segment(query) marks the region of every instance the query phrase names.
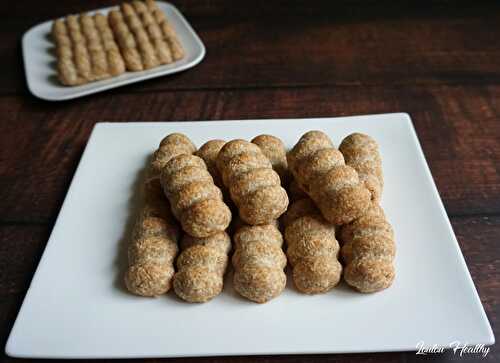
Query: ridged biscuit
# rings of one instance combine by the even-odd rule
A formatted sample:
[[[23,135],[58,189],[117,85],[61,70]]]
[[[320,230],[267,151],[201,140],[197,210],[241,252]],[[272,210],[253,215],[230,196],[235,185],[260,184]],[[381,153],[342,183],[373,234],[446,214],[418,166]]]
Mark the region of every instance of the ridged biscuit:
[[[356,170],[345,164],[342,154],[335,148],[327,135],[320,131],[310,131],[303,135],[287,156],[289,166],[294,177],[302,188],[314,201],[328,222],[338,225],[348,223],[364,214],[369,207],[371,195],[359,178]]]
[[[243,140],[234,140],[225,144],[218,154],[217,167],[221,173],[223,182],[230,192],[231,198],[238,208],[241,219],[250,225],[268,224],[275,220],[284,213],[288,205],[288,198],[285,189],[281,188],[279,175],[273,170],[270,162],[258,146]]]
[[[133,231],[128,251],[129,266],[124,277],[126,287],[131,292],[138,295],[151,297],[166,293],[171,288],[171,281],[174,274],[174,267],[173,262],[178,252],[177,242],[179,237],[179,229],[174,218],[169,212],[168,202],[164,196],[159,184],[150,183],[145,189],[144,204]]]
[[[98,13],[92,16],[87,14],[69,16],[64,19],[59,19],[53,22],[52,29],[52,35],[56,48],[58,79],[64,85],[75,86],[120,75],[125,72],[124,62],[104,15]]]
[[[194,154],[198,156],[203,159],[206,165],[208,170],[212,176],[215,184],[220,188],[225,188],[222,179],[221,175],[216,165],[217,157],[219,153],[222,148],[226,143],[226,141],[218,139],[213,139],[215,140],[210,140],[202,145]]]
[[[343,226],[340,234],[340,238],[343,243],[341,253],[345,264],[344,277],[347,283],[361,292],[366,292],[366,293],[379,291],[390,286],[395,278],[395,270],[393,262],[395,256],[396,248],[394,240],[394,233],[392,228],[379,205],[373,204],[367,213],[349,224]]]
[[[271,135],[263,134],[257,136],[250,141],[258,146],[259,146],[263,153],[270,161],[273,169],[277,172],[280,177],[282,186],[286,187],[288,185],[290,177],[289,176],[288,165],[286,157],[286,149],[284,144],[281,139]]]
[[[52,27],[52,34],[56,49],[58,78],[63,85],[74,86],[117,76],[127,71],[141,71],[178,61],[184,57],[184,50],[172,26],[168,21],[165,15],[153,0],[125,2],[117,9],[111,10],[107,16],[99,13],[93,16],[85,14],[79,15],[71,15],[65,18],[54,21]]]
[[[181,154],[169,160],[164,166],[161,173],[161,183],[165,193],[170,202],[174,214],[181,224],[184,231],[194,237],[206,237],[225,230],[231,222],[231,212],[227,205],[224,203],[220,189],[215,185],[211,176],[207,169],[203,159],[197,156],[188,154]]]
[[[287,253],[288,259],[293,269],[293,280],[298,290],[308,294],[324,293],[336,286],[341,279],[342,267],[338,260],[339,245],[335,237],[335,226],[329,223],[324,219],[312,200],[307,197],[296,201],[291,204],[283,219],[285,230],[285,239],[287,243]]]
[[[159,179],[161,171],[167,162],[174,157],[183,154],[192,154],[196,151],[196,147],[188,137],[179,133],[172,133],[163,138],[157,150],[153,154],[147,174],[147,180]]]
[[[228,256],[231,246],[230,237],[225,231],[214,234],[210,237],[200,238],[193,237],[185,234],[181,243],[182,251],[177,260],[177,264],[178,270],[174,277],[174,289],[177,295],[184,300],[190,302],[205,302],[210,300],[216,296],[222,291],[224,274],[228,263]]]
[[[182,58],[184,53],[175,33],[167,21],[164,14],[159,9],[154,2],[148,2],[134,1],[131,3],[123,3],[119,9],[112,10],[108,16],[110,25],[124,59],[127,70],[132,71],[141,71],[157,67],[161,65],[168,64]]]
[[[154,153],[150,161],[146,178],[143,186],[144,198],[142,209],[137,219],[131,238],[129,246],[129,267],[125,275],[125,283],[129,291],[138,295],[147,296],[156,296],[167,292],[171,286],[171,281],[174,275],[174,266],[173,262],[178,252],[179,227],[172,213],[169,202],[165,196],[159,178],[159,173],[162,167],[172,158],[180,154],[194,152],[196,148],[190,140],[184,134],[174,133],[166,136],[160,143],[159,147]]]
[[[371,193],[372,197],[372,201],[377,202],[380,200],[383,187],[383,177],[381,159],[377,142],[369,136],[361,133],[353,133],[344,138],[339,147],[344,157],[346,164],[354,168],[358,173],[360,179]]]
[[[179,60],[183,58],[185,53],[183,48],[173,27],[167,19],[166,15],[158,7],[155,1],[151,0],[145,0],[145,3],[162,32],[163,36],[165,40],[169,45],[173,60],[175,61]]]
[[[283,239],[281,234],[274,224],[251,226],[246,225],[240,226],[233,237],[235,250],[232,260],[234,271],[233,285],[236,291],[242,296],[252,301],[259,303],[264,303],[280,295],[284,289],[286,284],[286,277],[284,270],[287,262],[286,257],[282,249]]]

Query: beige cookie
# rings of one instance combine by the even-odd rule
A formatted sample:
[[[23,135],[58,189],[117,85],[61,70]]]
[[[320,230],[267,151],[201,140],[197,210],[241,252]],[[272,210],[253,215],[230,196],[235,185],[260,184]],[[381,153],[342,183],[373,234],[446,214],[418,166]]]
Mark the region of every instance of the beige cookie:
[[[174,277],[174,290],[179,297],[189,302],[205,302],[210,300],[216,296],[222,291],[224,274],[226,270],[231,243],[229,235],[225,232],[219,232],[209,237],[201,238],[184,235],[181,245],[183,250],[177,260],[177,264],[178,270]]]
[[[273,169],[277,172],[280,177],[282,186],[286,187],[289,182],[289,176],[288,165],[286,155],[286,149],[284,144],[281,139],[271,135],[262,134],[257,136],[250,141],[259,146],[262,151],[266,157],[270,160]]]
[[[294,177],[299,184],[301,189],[307,193],[320,209],[325,219],[331,223],[338,225],[348,223],[361,216],[366,212],[370,204],[371,194],[361,181],[355,169],[346,165],[342,154],[335,148],[327,135],[320,131],[310,131],[303,135],[287,156],[289,166]]]
[[[335,227],[324,219],[312,200],[307,197],[296,201],[291,204],[283,220],[285,231],[285,238],[288,247],[287,252],[288,260],[293,268],[293,280],[298,290],[308,294],[324,293],[336,286],[340,280],[342,267],[338,260],[339,245],[335,237]]]
[[[116,76],[125,72],[124,60],[120,53],[104,15],[98,13],[94,15],[83,14],[79,15],[71,15],[65,18],[54,21],[52,27],[52,37],[56,47],[58,79],[65,86],[75,86]]]
[[[144,4],[145,3],[152,16],[160,28],[163,36],[163,39],[167,42],[174,61],[180,60],[184,57],[185,53],[181,43],[177,35],[175,30],[171,24],[167,19],[165,12],[161,11],[154,0],[145,0]]]
[[[245,222],[252,225],[267,224],[271,223],[284,213],[288,205],[288,198],[285,189],[281,187],[279,175],[273,170],[270,162],[258,146],[243,140],[233,140],[224,145],[218,154],[217,167],[221,173],[223,182],[230,192],[231,198],[238,208],[240,216]]]
[[[215,185],[203,159],[195,155],[181,154],[169,160],[163,167],[160,178],[163,189],[170,202],[173,213],[180,222],[184,231],[194,237],[206,237],[224,231],[229,225],[231,221],[231,211],[224,202],[220,189]]]
[[[374,139],[367,135],[359,133],[353,133],[343,139],[342,143],[340,144],[339,149],[342,153],[345,159],[346,164],[354,168],[358,173],[360,179],[371,193],[373,202],[378,202],[381,196],[383,187],[383,179],[381,157],[379,151],[378,145]]]
[[[259,303],[264,303],[280,295],[284,289],[286,284],[286,277],[284,270],[287,262],[286,257],[282,249],[283,239],[281,233],[272,223],[268,225],[250,226],[241,226],[236,232],[234,236],[234,243],[235,251],[232,260],[234,271],[233,285],[236,291],[242,296],[252,301]]]
[[[153,153],[147,175],[147,180],[150,181],[154,179],[160,180],[159,179],[161,171],[167,162],[174,157],[183,154],[192,154],[196,151],[196,147],[188,137],[179,133],[172,133],[163,138],[157,150]]]
[[[134,1],[131,3],[124,3],[117,9],[111,11],[108,16],[110,25],[124,59],[127,70],[132,71],[140,71],[158,67],[158,66],[171,63],[183,57],[183,53],[182,48],[173,29],[167,21],[164,14],[159,9],[154,2],[148,2]]]
[[[343,243],[341,253],[345,264],[344,277],[347,283],[361,292],[375,292],[389,287],[392,283],[395,277],[395,269],[393,263],[396,250],[393,229],[387,220],[381,208],[377,204],[373,204],[367,213],[349,224],[342,226],[340,238]]]
[[[224,186],[221,175],[216,165],[217,157],[222,147],[227,143],[223,140],[216,139],[214,140],[210,140],[201,146],[194,154],[198,156],[203,159],[206,165],[208,170],[212,176],[216,185],[222,189]]]
[[[129,267],[125,275],[125,283],[129,291],[138,295],[147,296],[156,296],[167,292],[171,286],[171,281],[174,275],[174,266],[173,262],[178,252],[179,227],[172,213],[169,202],[165,196],[159,178],[159,171],[172,157],[185,153],[191,153],[195,151],[195,147],[185,135],[175,133],[166,136],[161,142],[150,161],[148,172],[143,188],[144,198],[143,205],[136,222],[129,246]]]
[[[177,242],[179,237],[179,229],[175,220],[168,211],[169,209],[168,202],[164,196],[153,188],[145,190],[145,202],[134,228],[129,246],[128,254],[129,266],[125,275],[125,285],[130,292],[143,296],[157,296],[165,293],[171,288],[171,281],[174,275],[174,267],[173,262],[178,252]]]

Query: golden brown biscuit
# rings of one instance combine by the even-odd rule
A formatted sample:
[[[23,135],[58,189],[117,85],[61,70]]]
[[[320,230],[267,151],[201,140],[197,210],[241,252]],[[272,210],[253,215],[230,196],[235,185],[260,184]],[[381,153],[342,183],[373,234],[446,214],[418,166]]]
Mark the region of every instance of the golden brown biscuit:
[[[212,176],[216,185],[221,189],[225,186],[222,181],[222,178],[216,164],[217,157],[221,149],[226,143],[224,140],[214,139],[216,140],[211,140],[202,145],[194,154],[198,156],[203,159],[206,165],[208,170]]]
[[[134,228],[128,252],[129,267],[125,275],[125,284],[128,290],[137,295],[153,297],[166,293],[171,288],[171,281],[174,274],[174,267],[173,262],[178,252],[177,242],[179,235],[179,229],[174,219],[168,212],[169,208],[168,202],[161,192],[151,186],[145,189],[145,203]]]
[[[342,154],[335,148],[327,135],[320,131],[310,131],[303,135],[287,156],[289,166],[294,177],[302,188],[314,201],[328,222],[338,225],[348,223],[364,214],[369,207],[371,197],[370,193],[359,179],[356,170],[345,164]]]
[[[283,239],[281,233],[273,224],[268,225],[250,226],[242,226],[235,232],[234,239],[235,252],[232,258],[233,267],[235,271],[234,274],[233,284],[236,291],[242,296],[252,301],[259,303],[264,303],[280,295],[286,284],[286,276],[284,271],[287,261],[282,249]]]
[[[210,300],[216,296],[222,291],[224,274],[226,270],[231,243],[229,235],[225,231],[214,234],[210,237],[200,238],[184,235],[181,245],[183,250],[177,260],[178,272],[175,274],[173,283],[176,294],[181,298],[189,302],[205,302]]]
[[[381,196],[383,187],[383,179],[381,159],[379,151],[378,145],[374,139],[367,135],[359,133],[353,133],[344,138],[339,148],[345,159],[346,164],[354,168],[358,173],[360,179],[371,193],[373,202],[378,202]]]
[[[72,86],[83,84],[116,76],[125,72],[124,61],[118,49],[104,15],[98,13],[92,16],[87,14],[71,15],[64,19],[59,19],[53,22],[52,29],[52,36],[56,46],[58,78],[63,85]]]
[[[264,154],[270,161],[274,170],[279,174],[281,181],[282,186],[286,187],[289,182],[289,176],[288,165],[286,157],[286,149],[284,143],[278,138],[274,136],[270,135],[263,134],[257,136],[250,141],[259,146]]]
[[[182,48],[177,38],[173,29],[167,22],[164,14],[159,9],[154,2],[148,2],[134,1],[131,3],[123,3],[118,10],[112,10],[109,14],[109,23],[116,39],[124,59],[127,70],[132,71],[138,71],[149,69],[181,59],[183,56]],[[169,31],[165,31],[166,24]],[[174,42],[171,38],[175,38]]]
[[[309,294],[325,293],[336,286],[340,280],[342,267],[338,260],[339,245],[335,237],[335,227],[324,219],[312,200],[308,198],[303,198],[292,203],[283,219],[285,230],[285,238],[288,247],[287,252],[288,260],[293,268],[293,277],[295,285],[299,291]]]
[[[216,140],[211,140],[202,145],[195,153],[195,155],[199,156],[206,162],[207,168],[213,179],[216,186],[220,188],[222,192],[224,201],[229,207],[233,212],[237,212],[237,210],[233,202],[232,202],[228,188],[225,187],[223,182],[222,177],[217,167],[216,163],[218,154],[220,150],[226,143],[224,140],[214,139]]]
[[[163,36],[165,40],[169,45],[173,60],[176,61],[182,59],[184,56],[184,50],[180,42],[174,29],[167,19],[165,15],[158,7],[155,1],[151,0],[146,0],[145,3],[162,32]]]
[[[382,210],[378,204],[373,204],[367,213],[361,217],[346,225],[342,226],[340,238],[343,243],[341,252],[345,264],[344,277],[347,283],[361,292],[375,292],[389,287],[392,283],[395,277],[395,271],[393,263],[396,249],[394,239],[394,233]]]
[[[151,159],[143,189],[144,193],[144,201],[134,229],[129,247],[129,268],[125,275],[125,283],[129,291],[138,295],[147,296],[156,296],[167,292],[171,286],[171,281],[174,274],[174,267],[173,262],[178,252],[177,242],[179,237],[179,228],[175,219],[171,212],[170,204],[164,194],[159,178],[159,171],[172,157],[185,153],[191,153],[195,151],[195,147],[185,135],[174,132],[163,139]]]
[[[206,237],[225,230],[231,222],[231,211],[224,202],[220,189],[215,185],[203,159],[197,156],[188,154],[180,154],[167,162],[163,167],[160,178],[163,189],[170,202],[173,213],[180,222],[184,231],[194,237]]]
[[[192,154],[196,151],[196,147],[188,137],[179,133],[173,133],[168,135],[161,141],[158,149],[153,154],[147,174],[147,180],[150,181],[159,178],[161,171],[167,162],[174,157],[181,154]]]
[[[174,61],[171,48],[168,41],[162,33],[161,26],[157,21],[149,7],[143,1],[132,1],[132,6],[138,21],[133,21],[134,14],[129,22],[129,23],[134,26],[140,27],[139,22],[144,30],[144,32],[136,29],[137,39],[140,41],[147,42],[146,38],[148,38],[151,47],[154,51],[159,64],[168,64]],[[130,10],[128,13],[132,13]]]
[[[258,146],[243,140],[234,140],[225,144],[218,154],[217,163],[218,169],[221,173],[223,182],[230,192],[231,198],[238,208],[240,216],[245,222],[252,225],[267,224],[278,218],[284,213],[288,205],[288,198],[285,189],[281,188],[279,175],[273,170],[270,162]]]

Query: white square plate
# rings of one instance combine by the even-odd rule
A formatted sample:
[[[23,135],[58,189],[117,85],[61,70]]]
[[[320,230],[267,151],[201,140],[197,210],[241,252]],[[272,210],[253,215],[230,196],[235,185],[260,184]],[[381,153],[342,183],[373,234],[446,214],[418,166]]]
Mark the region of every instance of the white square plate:
[[[8,341],[6,350],[9,355],[19,357],[78,358],[113,358],[359,352],[414,350],[420,340],[429,345],[447,346],[451,342],[493,344],[494,337],[430,173],[409,117],[405,113],[369,116],[311,119],[198,122],[142,123],[101,123],[96,126],[85,150],[42,258]],[[385,185],[382,204],[395,230],[398,250],[396,260],[397,277],[392,287],[377,294],[360,294],[342,285],[323,295],[309,296],[298,293],[290,282],[282,295],[268,303],[260,305],[239,298],[233,291],[229,276],[222,294],[206,304],[189,304],[181,301],[171,292],[165,296],[153,299],[133,296],[123,291],[118,259],[127,239],[127,225],[130,221],[142,169],[164,135],[174,132],[186,133],[198,146],[212,138],[250,138],[262,133],[275,134],[291,147],[303,133],[312,129],[320,129],[328,133],[337,145],[347,134],[358,131],[372,135],[379,143],[384,165]]]
[[[47,21],[33,27],[24,34],[22,41],[24,64],[28,88],[33,95],[45,100],[56,101],[67,100],[91,94],[109,89],[144,80],[182,71],[195,66],[205,57],[205,48],[202,42],[190,25],[176,7],[169,3],[157,1],[159,8],[166,13],[169,21],[173,26],[185,51],[185,55],[183,59],[170,64],[139,72],[126,72],[119,76],[79,86],[70,87],[61,85],[57,79],[57,74],[55,66],[57,60],[53,52],[54,44],[50,37],[52,21]],[[106,14],[115,7],[109,7],[88,12],[92,14],[98,12]]]

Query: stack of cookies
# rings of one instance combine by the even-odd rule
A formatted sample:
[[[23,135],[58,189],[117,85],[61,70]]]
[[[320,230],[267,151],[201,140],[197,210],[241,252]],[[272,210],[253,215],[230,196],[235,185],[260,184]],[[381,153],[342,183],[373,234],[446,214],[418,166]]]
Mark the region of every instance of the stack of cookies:
[[[58,78],[62,85],[74,86],[118,76],[128,71],[132,72],[146,70],[177,61],[184,57],[184,51],[173,28],[164,14],[153,0],[145,0],[122,4],[119,8],[111,11],[106,15],[98,13],[91,15],[86,14],[74,15],[54,21],[52,28],[52,35],[56,48]]]
[[[128,289],[137,295],[156,296],[167,292],[171,286],[180,298],[189,302],[207,302],[222,292],[225,273],[232,250],[233,285],[236,292],[244,298],[259,303],[264,303],[280,295],[286,286],[285,268],[289,263],[294,284],[298,291],[307,294],[325,293],[335,287],[343,276],[346,283],[358,291],[367,293],[383,290],[391,285],[395,276],[394,264],[395,246],[393,230],[379,204],[383,186],[381,159],[376,141],[367,135],[356,133],[347,136],[337,150],[327,135],[320,131],[310,131],[303,135],[288,154],[282,141],[272,135],[259,135],[250,142],[239,139],[230,141],[210,140],[198,149],[184,134],[171,134],[164,138],[152,158],[145,183],[145,203],[132,238],[129,251],[129,267],[125,279]]]

